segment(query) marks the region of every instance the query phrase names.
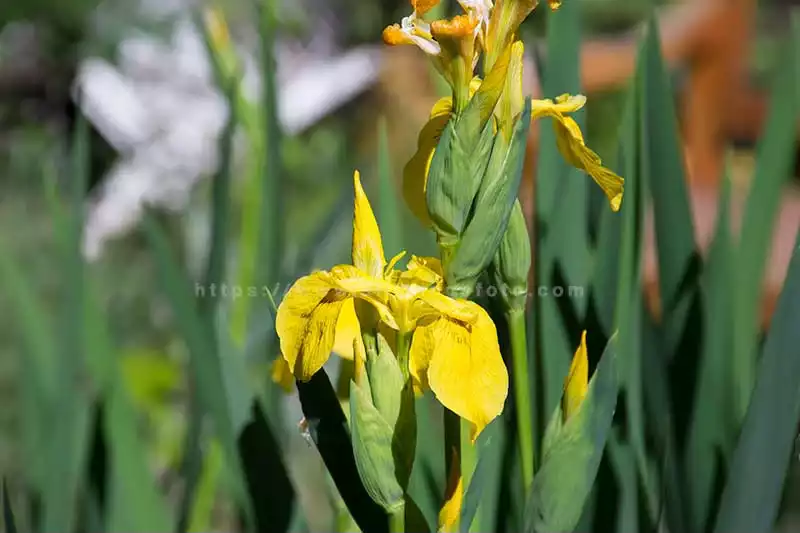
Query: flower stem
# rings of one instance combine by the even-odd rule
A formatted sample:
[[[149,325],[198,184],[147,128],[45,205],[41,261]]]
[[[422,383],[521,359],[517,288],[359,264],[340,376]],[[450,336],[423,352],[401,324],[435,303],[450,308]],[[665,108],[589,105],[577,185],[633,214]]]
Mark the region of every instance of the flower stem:
[[[532,409],[526,335],[526,324],[524,311],[518,310],[511,310],[507,316],[511,340],[513,368],[514,393],[516,405],[518,442],[525,492],[529,489],[534,477],[534,453]]]
[[[472,476],[474,473],[477,462],[477,455],[476,448],[472,443],[470,437],[471,423],[461,418],[461,472],[463,484],[463,489],[466,493],[470,485]],[[480,504],[476,511],[468,530],[471,533],[479,531],[480,525]]]
[[[390,513],[390,522],[389,533],[405,533],[405,507],[404,505]]]

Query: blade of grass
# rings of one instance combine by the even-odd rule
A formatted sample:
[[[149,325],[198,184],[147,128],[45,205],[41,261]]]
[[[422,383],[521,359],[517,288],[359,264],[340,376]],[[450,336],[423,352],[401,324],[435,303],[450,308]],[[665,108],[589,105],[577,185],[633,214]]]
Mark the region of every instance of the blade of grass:
[[[800,330],[797,326],[797,318],[800,314],[800,234],[799,230],[792,260],[759,364],[758,375],[752,398],[732,460],[727,484],[723,493],[714,531],[718,533],[734,531],[771,531],[776,520],[800,419],[800,359],[797,348],[800,344]]]

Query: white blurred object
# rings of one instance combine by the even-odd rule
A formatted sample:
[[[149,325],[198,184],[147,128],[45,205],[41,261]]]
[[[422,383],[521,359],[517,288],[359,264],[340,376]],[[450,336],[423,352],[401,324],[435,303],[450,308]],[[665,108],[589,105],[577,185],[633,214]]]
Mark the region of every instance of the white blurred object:
[[[166,43],[142,34],[132,36],[121,43],[119,66],[98,58],[87,59],[80,66],[76,83],[81,98],[78,103],[86,117],[121,155],[120,160],[105,178],[99,195],[90,205],[84,235],[84,253],[89,260],[98,258],[106,241],[133,228],[139,220],[146,204],[180,210],[188,202],[190,191],[200,179],[213,173],[217,166],[217,140],[226,119],[227,112],[224,97],[213,84],[212,73],[201,36],[190,20],[186,19],[176,24],[172,39]],[[297,61],[284,49],[278,55],[279,84],[278,111],[283,130],[290,135],[301,132],[358,95],[374,83],[378,75],[381,50],[362,46],[336,57]],[[245,93],[252,98],[259,95],[260,78],[252,57],[243,57]]]

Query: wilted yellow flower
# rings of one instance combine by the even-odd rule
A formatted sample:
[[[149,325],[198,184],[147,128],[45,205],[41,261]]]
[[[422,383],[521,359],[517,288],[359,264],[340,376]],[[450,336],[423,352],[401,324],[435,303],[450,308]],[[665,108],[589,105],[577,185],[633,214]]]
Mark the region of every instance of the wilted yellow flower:
[[[586,331],[583,331],[580,344],[575,353],[567,376],[565,379],[562,401],[562,409],[564,421],[570,418],[580,407],[587,393],[588,387],[588,375],[589,371],[588,356],[588,352],[586,342]]]
[[[395,263],[404,255],[399,254],[387,264],[377,223],[356,171],[354,176],[355,200],[352,259],[354,265],[339,265],[328,271],[315,272],[298,280],[290,289],[278,308],[276,327],[280,339],[281,351],[294,376],[303,381],[310,379],[327,361],[335,344],[358,341],[360,329],[357,317],[342,318],[356,299],[369,303],[385,325],[403,334],[414,333],[410,350],[409,368],[417,387],[428,385],[443,405],[472,423],[474,440],[485,425],[502,411],[508,388],[508,376],[499,348],[495,326],[484,309],[472,302],[450,298],[444,295],[439,259],[412,257],[405,272],[394,270]]]
[[[436,42],[431,34],[430,24],[424,21],[422,17],[436,5],[439,3],[439,0],[411,0],[413,10],[412,14],[402,19],[401,23],[392,25],[384,29],[383,34],[383,39],[386,44],[393,45],[409,44],[417,46],[428,54],[435,56],[439,54],[441,50],[439,43]]]

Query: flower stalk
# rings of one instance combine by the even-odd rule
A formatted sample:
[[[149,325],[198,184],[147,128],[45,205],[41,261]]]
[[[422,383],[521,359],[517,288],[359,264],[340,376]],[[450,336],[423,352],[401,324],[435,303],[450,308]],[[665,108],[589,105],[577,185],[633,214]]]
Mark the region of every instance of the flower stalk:
[[[512,354],[514,395],[516,410],[518,443],[524,490],[528,490],[533,482],[535,454],[533,423],[532,397],[530,387],[526,332],[526,323],[524,310],[509,310],[506,315],[510,333]]]

